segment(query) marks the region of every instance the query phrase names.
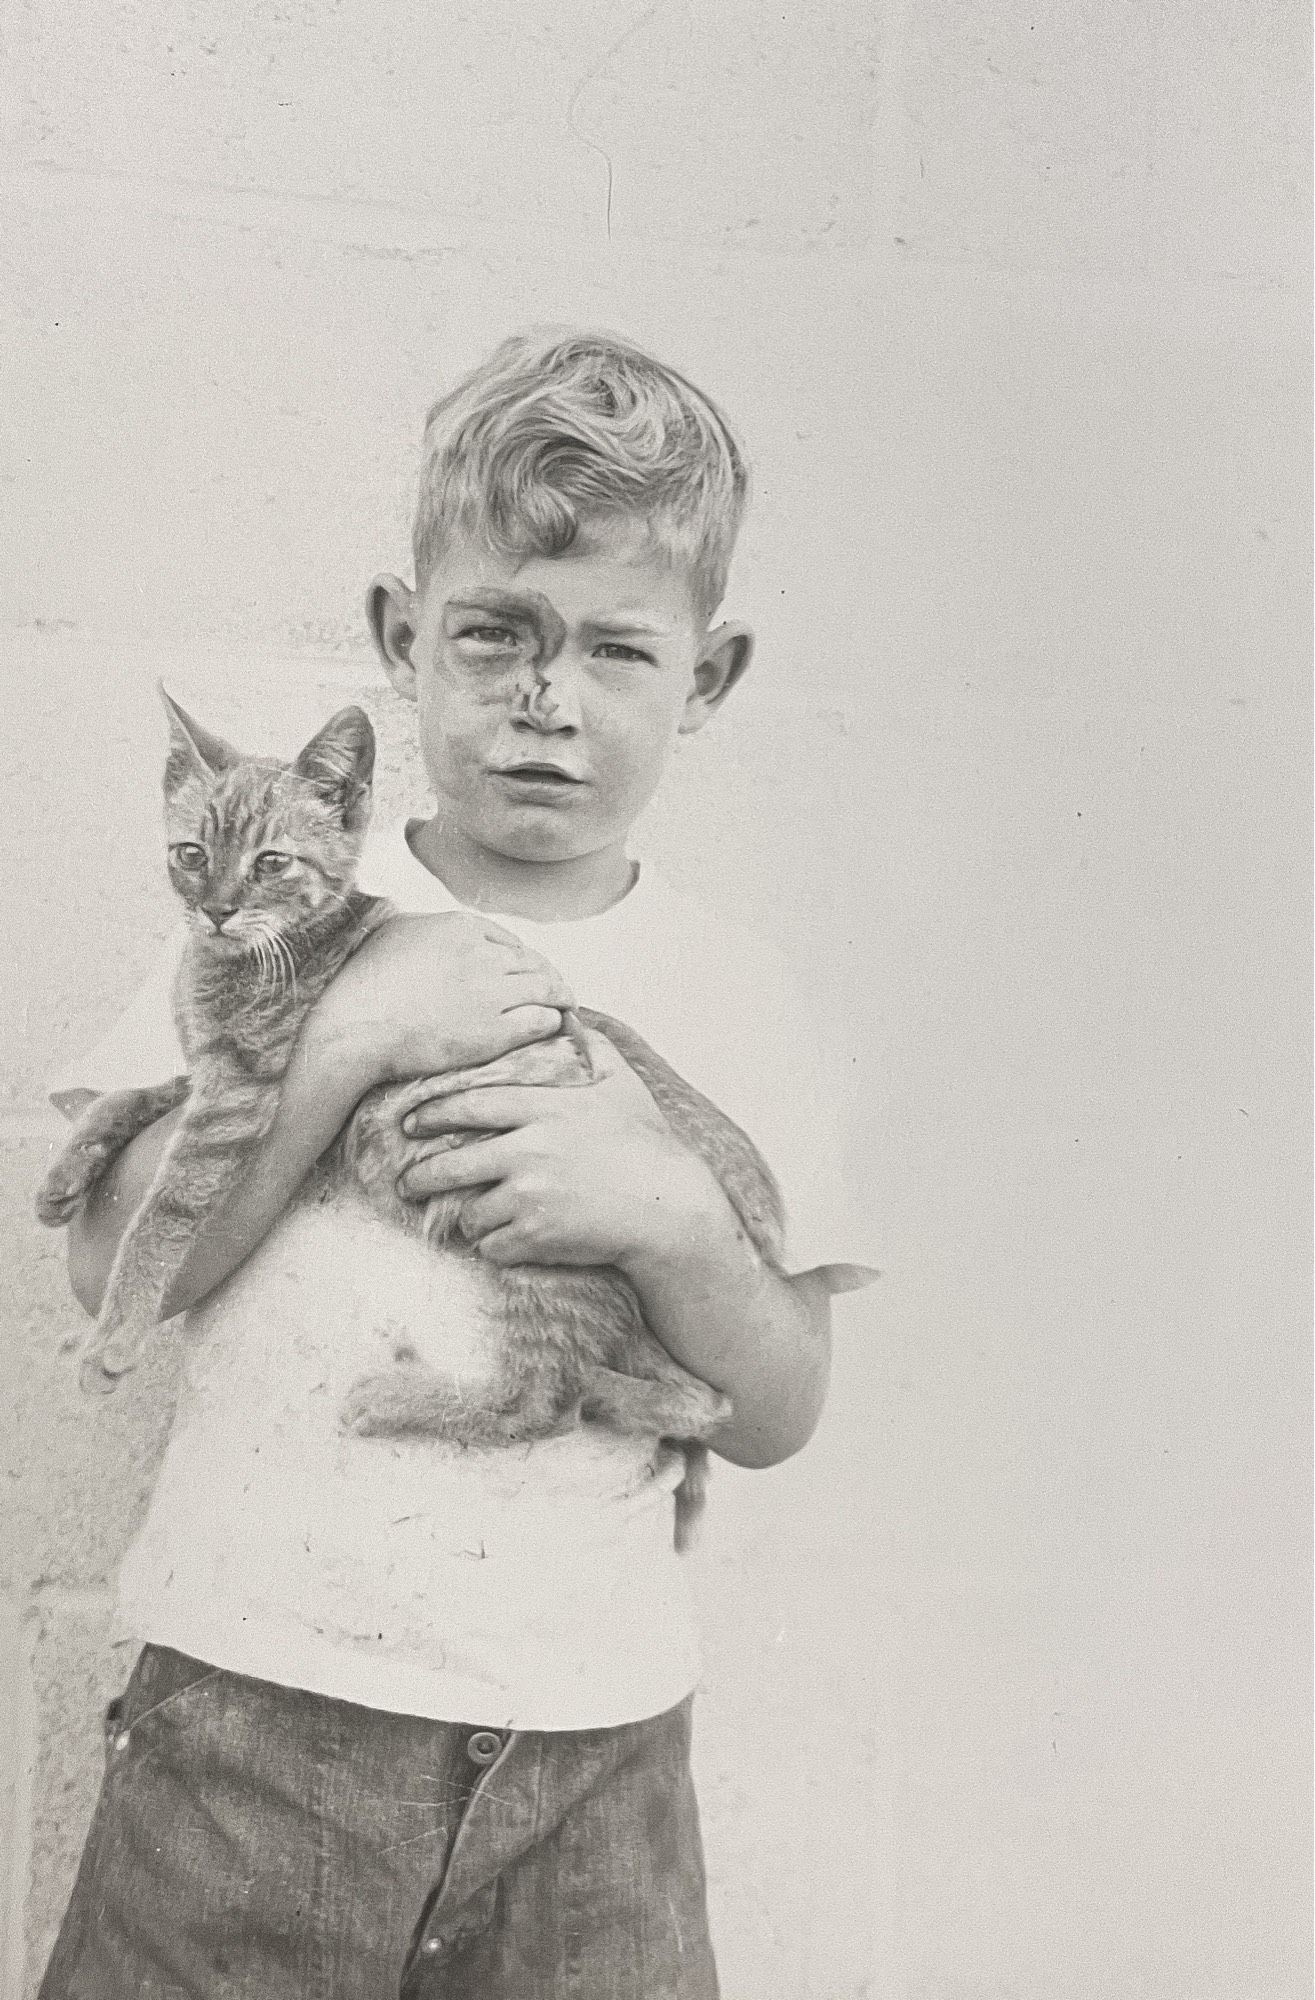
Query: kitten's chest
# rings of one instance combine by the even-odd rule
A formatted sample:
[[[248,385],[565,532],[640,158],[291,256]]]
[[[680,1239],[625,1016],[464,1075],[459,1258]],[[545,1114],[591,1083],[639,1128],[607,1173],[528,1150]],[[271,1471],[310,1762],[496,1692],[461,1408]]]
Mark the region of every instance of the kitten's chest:
[[[175,984],[172,1002],[176,1029],[193,1077],[209,1073],[214,1089],[222,1089],[225,1081],[255,1079],[274,1087],[284,1075],[301,1025],[311,1002],[300,994],[238,984],[231,975],[221,977],[201,958],[184,958]]]

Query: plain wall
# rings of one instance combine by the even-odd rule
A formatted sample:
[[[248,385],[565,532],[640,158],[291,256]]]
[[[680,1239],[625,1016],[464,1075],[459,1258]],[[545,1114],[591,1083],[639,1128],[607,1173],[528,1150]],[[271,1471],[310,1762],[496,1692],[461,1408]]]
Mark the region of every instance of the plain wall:
[[[214,726],[287,751],[334,704],[363,692],[385,735],[383,810],[417,794],[399,717],[370,662],[359,606],[373,570],[404,567],[419,428],[433,393],[513,326],[554,319],[610,325],[647,343],[722,397],[749,441],[758,485],[727,608],[758,626],[759,663],[714,730],[687,747],[650,819],[647,847],[677,879],[763,926],[799,955],[825,1015],[853,1041],[847,1165],[872,1213],[885,1279],[839,1309],[834,1395],[804,1455],[769,1474],[720,1473],[698,1572],[709,1654],[696,1754],[726,2000],[1303,2000],[1308,1991],[1307,607],[1306,9],[1293,0],[930,0],[512,5],[189,0],[11,1],[3,25],[0,288],[7,393],[1,454],[7,968],[1,984],[7,1441],[2,1591],[5,2000],[30,1992],[62,1908],[100,1774],[99,1709],[129,1665],[109,1643],[109,1587],[163,1445],[173,1375],[169,1343],[109,1407],[79,1398],[61,1244],[30,1221],[30,1193],[58,1127],[41,1087],[131,993],[172,919],[158,837],[159,673]]]

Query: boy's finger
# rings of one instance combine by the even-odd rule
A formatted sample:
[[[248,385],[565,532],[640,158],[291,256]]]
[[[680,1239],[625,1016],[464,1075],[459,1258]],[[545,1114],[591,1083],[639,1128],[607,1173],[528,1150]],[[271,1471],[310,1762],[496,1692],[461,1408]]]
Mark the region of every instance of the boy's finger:
[[[523,1042],[490,1061],[418,1080],[394,1100],[396,1116],[399,1122],[410,1112],[431,1101],[437,1102],[476,1088],[579,1085],[582,1081],[579,1053],[563,1034],[543,1040]]]
[[[491,1231],[481,1238],[475,1246],[478,1254],[488,1261],[501,1266],[512,1266],[533,1261],[531,1249],[525,1242],[522,1233],[514,1222]]]
[[[462,1237],[468,1242],[476,1243],[496,1229],[504,1226],[511,1222],[515,1214],[514,1200],[504,1186],[497,1186],[469,1196],[461,1205],[459,1226]]]
[[[501,1017],[511,1038],[510,1047],[521,1041],[550,1040],[561,1032],[561,1009],[549,1005],[520,1002],[502,1011]]]
[[[574,998],[566,982],[552,968],[539,967],[513,969],[504,975],[501,984],[506,996],[502,1011],[518,1005],[535,1004],[563,1009],[573,1007]]]
[[[533,974],[564,988],[567,984],[559,968],[540,954],[521,947],[516,953],[511,955],[498,966],[502,977],[511,977],[527,974]]]
[[[562,1093],[553,1085],[505,1085],[474,1088],[434,1099],[405,1116],[402,1129],[410,1136],[427,1136],[454,1129],[482,1129],[502,1133],[512,1132],[542,1116]]]
[[[439,1151],[407,1168],[397,1179],[396,1187],[403,1199],[416,1201],[469,1188],[485,1187],[498,1181],[506,1162],[497,1137],[452,1149]]]

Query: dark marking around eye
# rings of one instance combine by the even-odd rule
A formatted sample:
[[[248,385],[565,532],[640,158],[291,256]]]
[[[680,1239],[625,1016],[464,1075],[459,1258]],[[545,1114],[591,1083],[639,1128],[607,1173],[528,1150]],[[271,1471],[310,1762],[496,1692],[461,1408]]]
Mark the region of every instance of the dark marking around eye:
[[[462,626],[472,621],[503,625],[531,648],[533,664],[538,667],[554,659],[565,644],[567,633],[564,621],[549,600],[541,592],[475,589],[464,598],[451,600],[444,606],[442,625],[445,637],[453,641],[461,636]]]

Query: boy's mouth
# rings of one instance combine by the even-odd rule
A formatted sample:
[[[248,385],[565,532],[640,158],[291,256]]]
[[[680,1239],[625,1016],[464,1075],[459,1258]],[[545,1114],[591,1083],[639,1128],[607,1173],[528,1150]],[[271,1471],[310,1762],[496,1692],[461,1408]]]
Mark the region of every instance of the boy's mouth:
[[[534,761],[506,767],[494,767],[493,775],[516,789],[565,789],[579,785],[583,781],[571,773],[551,763]]]

